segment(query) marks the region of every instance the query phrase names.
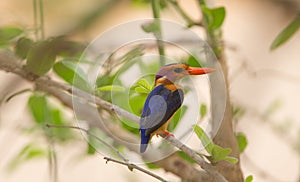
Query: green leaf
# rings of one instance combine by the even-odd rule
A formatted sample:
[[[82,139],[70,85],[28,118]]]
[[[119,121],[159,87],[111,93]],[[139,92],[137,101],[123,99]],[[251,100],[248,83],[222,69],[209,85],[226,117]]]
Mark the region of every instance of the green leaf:
[[[135,90],[137,93],[146,94],[150,93],[150,91],[142,87],[136,87]]]
[[[253,181],[253,177],[254,176],[250,175],[246,177],[245,182],[252,182]]]
[[[137,115],[141,115],[142,110],[146,99],[146,95],[144,94],[135,94],[130,97],[129,104],[131,109],[133,113]]]
[[[201,118],[205,117],[207,113],[207,106],[205,104],[201,104],[200,109],[200,114]]]
[[[232,110],[233,117],[238,119],[242,117],[245,113],[245,109],[241,107],[235,106],[234,107],[233,105]]]
[[[298,13],[294,19],[289,23],[289,25],[280,32],[272,43],[270,49],[273,50],[277,48],[283,44],[287,41],[299,30],[300,26],[300,13]]]
[[[207,152],[210,156],[206,157],[213,163],[215,163],[220,161],[225,160],[229,162],[236,163],[237,161],[237,159],[228,155],[230,154],[232,150],[229,148],[223,148],[219,146],[214,144],[206,134],[202,128],[197,125],[194,125],[194,130],[196,134],[200,140],[202,144],[205,148]]]
[[[240,153],[242,153],[245,149],[248,143],[247,139],[244,133],[237,133],[236,137],[237,139],[239,150]]]
[[[4,45],[9,43],[9,41],[10,41],[23,33],[23,30],[15,27],[4,27],[0,28],[0,45]]]
[[[190,55],[187,59],[183,59],[183,62],[187,62],[190,66],[195,67],[203,67],[201,64],[200,60],[199,60],[194,56]]]
[[[91,90],[91,86],[88,81],[87,76],[81,68],[76,64],[74,62],[68,61],[62,60],[64,61],[57,62],[54,66],[53,68],[54,72],[64,80],[70,84],[76,87],[85,91],[89,91]]]
[[[13,159],[9,162],[8,167],[9,170],[14,170],[21,164],[25,162],[30,160],[40,158],[49,156],[47,150],[32,143],[28,143],[30,144],[25,145]]]
[[[216,30],[220,28],[224,21],[226,13],[224,7],[210,8],[204,5],[202,5],[201,8],[203,12],[205,20],[206,20],[207,24],[207,28],[210,30]]]
[[[174,115],[171,122],[169,123],[168,127],[168,131],[173,132],[177,126],[179,124],[180,120],[185,113],[186,113],[187,107],[188,106],[183,105],[183,106],[178,109],[178,110]]]
[[[160,30],[159,26],[160,28],[160,26],[158,21],[151,21],[153,22],[149,22],[142,25],[141,28],[147,33],[153,33],[155,34],[159,32]]]
[[[273,114],[279,110],[282,105],[281,101],[279,100],[274,100],[268,107],[264,112],[263,115],[264,118],[268,118],[269,117]]]
[[[121,86],[115,85],[105,85],[107,86],[103,86],[96,89],[99,91],[103,91],[114,92],[125,92],[125,88]]]
[[[238,161],[238,159],[234,157],[228,156],[226,156],[224,160],[229,162],[233,164],[236,164]]]
[[[146,163],[148,162],[145,163],[148,168],[151,169],[160,169],[160,167],[152,163]]]
[[[194,132],[195,132],[197,136],[200,140],[202,144],[205,148],[207,152],[208,152],[211,156],[213,151],[214,145],[211,140],[201,127],[197,125],[194,125]]]
[[[60,56],[65,57],[71,57],[80,56],[83,52],[85,48],[85,46],[81,43],[73,41],[67,40],[66,41],[66,37],[62,36],[60,36],[58,37],[52,38],[53,46],[55,53]]]
[[[216,162],[224,160],[232,151],[230,148],[223,148],[217,145],[214,145],[212,151],[212,155],[211,153],[214,162]]]
[[[177,154],[182,158],[187,161],[191,163],[195,163],[195,162],[192,158],[182,151],[177,151]]]
[[[44,41],[38,42],[33,45],[33,46],[29,51],[27,57],[27,62],[25,66],[25,69],[30,72],[34,73],[41,76],[45,74],[51,69],[54,64],[56,57],[56,55],[53,49],[51,40],[46,40]]]
[[[28,103],[28,105],[32,115],[33,115],[35,122],[40,124],[42,123],[46,123],[51,121],[51,112],[47,104],[47,100],[46,100],[45,96],[36,94],[34,94],[29,98]]]
[[[87,148],[87,154],[92,155],[96,153],[96,150],[91,143],[95,141],[91,141],[95,139],[91,136],[89,134],[88,136],[87,134],[88,139]]]
[[[151,92],[152,88],[152,87],[146,79],[142,78],[143,79],[140,79],[136,82],[134,86],[136,88],[134,88],[137,93],[145,93],[147,94]]]
[[[17,41],[15,49],[16,55],[23,59],[25,59],[27,56],[34,43],[31,39],[24,37],[21,38],[17,40],[19,41]]]

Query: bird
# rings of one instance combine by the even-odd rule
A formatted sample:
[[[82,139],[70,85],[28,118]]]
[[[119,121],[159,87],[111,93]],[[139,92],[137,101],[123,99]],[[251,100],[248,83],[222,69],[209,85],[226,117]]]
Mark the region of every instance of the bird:
[[[177,81],[186,76],[191,75],[200,75],[210,73],[216,70],[209,68],[192,67],[186,63],[173,63],[162,66],[157,73],[155,77],[155,81],[153,90],[149,93],[144,104],[144,105],[140,119],[140,128],[139,128],[141,137],[140,148],[140,153],[144,153],[146,151],[148,144],[152,137],[156,134],[157,136],[161,134],[167,136],[174,135],[167,131],[167,127],[172,118],[174,114],[181,106],[183,102],[184,96],[183,87],[176,84],[176,80]]]

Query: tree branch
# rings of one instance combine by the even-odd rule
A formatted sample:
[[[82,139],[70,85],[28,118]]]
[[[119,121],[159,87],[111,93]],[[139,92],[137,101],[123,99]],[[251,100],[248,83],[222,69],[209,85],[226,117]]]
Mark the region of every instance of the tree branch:
[[[120,164],[127,166],[130,169],[136,169],[153,177],[161,181],[166,182],[168,181],[155,174],[136,165],[131,163],[119,161],[108,157],[104,157],[104,158],[106,161],[107,164],[110,161]]]

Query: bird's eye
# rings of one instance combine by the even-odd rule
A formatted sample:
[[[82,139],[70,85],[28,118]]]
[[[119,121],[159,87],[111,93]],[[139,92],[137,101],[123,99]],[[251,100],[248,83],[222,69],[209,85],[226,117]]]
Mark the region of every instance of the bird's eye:
[[[174,68],[174,72],[179,73],[183,71],[183,68]]]

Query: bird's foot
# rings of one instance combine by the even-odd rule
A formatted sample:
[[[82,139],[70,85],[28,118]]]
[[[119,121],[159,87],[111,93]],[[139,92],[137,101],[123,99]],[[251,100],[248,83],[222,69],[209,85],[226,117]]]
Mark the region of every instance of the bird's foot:
[[[164,135],[165,133],[166,137],[173,136],[174,138],[174,134],[171,133],[167,131],[164,131]]]

